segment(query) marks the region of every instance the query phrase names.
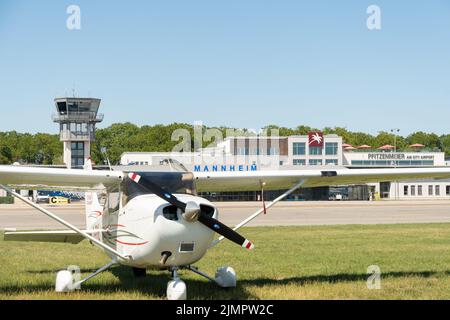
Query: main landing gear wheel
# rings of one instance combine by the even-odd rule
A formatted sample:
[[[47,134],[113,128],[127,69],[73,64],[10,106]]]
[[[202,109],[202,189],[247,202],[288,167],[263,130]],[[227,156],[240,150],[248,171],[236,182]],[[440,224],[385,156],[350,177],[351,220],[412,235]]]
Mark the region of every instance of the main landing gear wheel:
[[[144,268],[137,268],[133,267],[132,270],[133,274],[135,278],[142,278],[146,276],[146,269]]]
[[[55,287],[55,291],[58,292],[70,292],[74,291],[73,280],[73,276],[71,271],[65,270],[63,271],[59,271],[57,274]]]
[[[167,288],[167,299],[170,300],[186,300],[187,298],[187,287],[184,281],[182,281],[178,276],[177,271],[175,268],[172,272],[173,276],[173,280],[168,283]]]
[[[223,268],[218,268],[215,277],[215,282],[220,286],[224,288],[227,288],[236,287],[237,278],[235,270],[231,267],[221,267]]]

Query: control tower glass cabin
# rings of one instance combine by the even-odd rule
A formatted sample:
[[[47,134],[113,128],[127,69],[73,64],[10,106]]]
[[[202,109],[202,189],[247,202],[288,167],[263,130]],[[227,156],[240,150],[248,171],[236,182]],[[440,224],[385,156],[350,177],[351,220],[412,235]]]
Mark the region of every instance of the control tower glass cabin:
[[[103,121],[103,114],[98,114],[98,112],[101,100],[92,98],[55,98],[56,112],[53,116],[53,121],[60,124],[60,139],[64,144],[64,162],[68,168],[78,169],[82,167],[86,158],[90,156],[91,144],[95,139],[95,125]]]

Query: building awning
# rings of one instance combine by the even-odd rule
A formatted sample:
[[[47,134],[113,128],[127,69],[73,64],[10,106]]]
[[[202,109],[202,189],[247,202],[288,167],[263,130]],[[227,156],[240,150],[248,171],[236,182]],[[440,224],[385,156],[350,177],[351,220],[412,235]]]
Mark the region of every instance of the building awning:
[[[371,149],[372,147],[368,145],[362,145],[357,147],[359,149]]]
[[[378,150],[393,150],[395,147],[391,145],[385,145],[383,146],[378,148]]]

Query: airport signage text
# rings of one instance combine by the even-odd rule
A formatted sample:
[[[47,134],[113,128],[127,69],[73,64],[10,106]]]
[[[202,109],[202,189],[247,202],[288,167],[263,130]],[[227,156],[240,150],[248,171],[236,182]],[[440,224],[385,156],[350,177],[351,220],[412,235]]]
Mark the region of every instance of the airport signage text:
[[[396,153],[369,153],[368,156],[368,160],[434,160],[434,155],[430,154],[426,154],[420,155],[416,154]]]
[[[258,170],[257,165],[195,165],[194,168],[194,172],[223,172],[230,171],[228,172],[239,171],[256,171]]]

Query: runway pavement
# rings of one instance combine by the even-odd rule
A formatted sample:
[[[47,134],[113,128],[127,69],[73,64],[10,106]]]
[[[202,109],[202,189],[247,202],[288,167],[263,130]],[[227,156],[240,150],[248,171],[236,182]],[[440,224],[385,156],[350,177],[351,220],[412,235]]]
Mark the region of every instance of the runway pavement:
[[[425,200],[423,201],[394,201],[358,202],[282,202],[269,209],[267,215],[262,215],[248,225],[250,226],[279,226],[312,225],[364,224],[422,223],[450,222],[450,200]],[[20,203],[12,205],[0,205],[0,229],[13,228],[20,230],[45,229],[61,229],[60,225],[34,209]],[[220,220],[231,226],[235,225],[262,207],[260,202],[228,202],[215,204],[219,207]],[[75,204],[55,206],[43,205],[49,210],[79,227],[84,228],[84,208],[81,203]]]

